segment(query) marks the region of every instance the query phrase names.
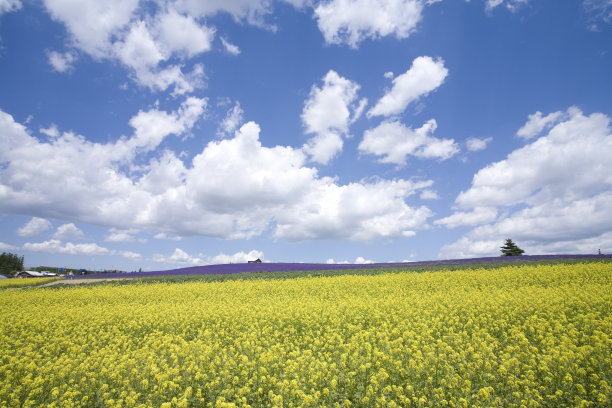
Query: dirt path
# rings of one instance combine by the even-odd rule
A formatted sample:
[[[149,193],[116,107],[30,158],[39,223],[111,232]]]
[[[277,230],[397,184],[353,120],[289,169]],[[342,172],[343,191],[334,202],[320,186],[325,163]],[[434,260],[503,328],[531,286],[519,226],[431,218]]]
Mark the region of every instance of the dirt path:
[[[117,277],[113,278],[84,278],[68,279],[64,279],[58,280],[51,282],[38,286],[39,287],[46,287],[61,284],[67,284],[72,285],[94,283],[104,281],[112,281],[127,280],[136,279],[131,277]]]

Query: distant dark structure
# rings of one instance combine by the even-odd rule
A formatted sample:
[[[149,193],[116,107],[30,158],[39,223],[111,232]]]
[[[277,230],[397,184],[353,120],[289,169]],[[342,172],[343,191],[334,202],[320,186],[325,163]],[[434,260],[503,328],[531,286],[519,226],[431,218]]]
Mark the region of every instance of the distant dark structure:
[[[262,262],[259,258],[257,259],[252,261],[248,261],[248,263],[260,263]]]

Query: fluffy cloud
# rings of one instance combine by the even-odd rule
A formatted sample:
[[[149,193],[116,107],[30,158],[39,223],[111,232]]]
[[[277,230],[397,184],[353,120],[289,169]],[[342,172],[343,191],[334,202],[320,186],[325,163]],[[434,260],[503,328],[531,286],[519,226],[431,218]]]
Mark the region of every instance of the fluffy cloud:
[[[188,97],[181,105],[177,111],[169,113],[155,109],[144,111],[139,111],[138,114],[130,119],[129,124],[134,128],[135,132],[134,136],[123,144],[130,149],[145,151],[149,151],[155,149],[165,137],[171,134],[179,135],[184,133],[191,129],[195,123],[201,118],[205,111],[207,104],[207,99],[203,99],[192,97]]]
[[[169,2],[160,4],[159,11],[152,16],[142,14],[138,0],[100,2],[93,0],[45,0],[45,6],[54,19],[64,24],[70,34],[73,47],[98,59],[117,59],[128,68],[138,83],[155,91],[159,90],[163,91],[172,86],[174,95],[184,94],[202,86],[204,73],[201,65],[196,64],[190,73],[183,72],[181,60],[191,58],[210,50],[215,30],[198,22],[194,16],[180,13]],[[55,52],[48,53],[50,62],[56,70],[63,72],[69,69],[75,57],[74,53],[70,51],[63,54]]]
[[[154,23],[154,30],[163,50],[166,54],[176,53],[188,57],[193,57],[211,49],[211,44],[215,34],[215,29],[197,23],[193,17],[189,15],[182,15],[171,9],[167,12],[162,14],[158,14]]]
[[[353,263],[354,264],[371,264],[375,262],[371,260],[368,260],[360,256],[358,257],[357,257]],[[349,262],[345,260],[346,261],[341,261],[337,262],[333,259],[328,259],[325,264],[349,264]]]
[[[179,236],[175,236],[169,235],[165,233],[157,233],[159,234],[155,234],[153,238],[155,239],[164,240],[168,240],[179,241],[183,239]]]
[[[62,73],[65,72],[70,72],[73,68],[73,64],[76,59],[75,53],[70,52],[60,53],[56,51],[49,51],[47,54],[49,62],[55,71]]]
[[[218,264],[241,263],[246,263],[251,260],[259,259],[263,260],[264,258],[263,252],[256,250],[252,250],[247,253],[241,251],[231,255],[223,254],[223,253],[210,257],[206,257],[201,254],[193,256],[178,248],[176,248],[173,254],[169,256],[165,256],[161,254],[156,254],[152,257],[154,261],[160,263],[179,265],[211,265]]]
[[[393,79],[393,86],[376,104],[373,108],[368,111],[367,116],[369,117],[381,115],[386,116],[399,114],[412,102],[438,88],[444,81],[448,74],[448,70],[444,66],[443,61],[439,59],[435,61],[430,57],[426,56],[418,57],[414,60],[410,69]]]
[[[316,85],[312,87],[309,98],[305,103],[301,117],[308,133],[313,133],[317,136],[310,139],[304,147],[304,151],[312,156],[312,160],[319,163],[326,164],[337,154],[342,150],[343,142],[341,136],[348,134],[350,124],[357,120],[362,113],[368,100],[364,99],[357,103],[357,93],[360,87],[354,82],[340,76],[335,71],[330,70],[323,79],[323,86],[319,88]]]
[[[218,264],[241,263],[246,263],[253,260],[259,259],[263,261],[264,259],[264,255],[262,251],[252,250],[247,253],[241,251],[231,255],[224,254],[222,253],[218,255],[211,257],[206,260],[206,263],[211,264]]]
[[[244,111],[242,110],[239,102],[236,102],[234,106],[227,112],[225,117],[219,126],[217,133],[219,135],[229,135],[233,133],[243,123],[244,119]]]
[[[418,129],[408,128],[398,121],[385,121],[375,128],[367,130],[358,148],[363,153],[383,156],[378,160],[383,163],[390,163],[404,165],[408,156],[410,155],[422,158],[436,158],[442,160],[448,159],[460,150],[453,139],[439,139],[432,136],[437,126],[436,121],[431,119]]]
[[[137,71],[137,75],[142,73],[138,71],[145,71],[157,66],[160,62],[166,58],[159,44],[154,39],[146,22],[142,21],[137,21],[131,26],[129,31],[122,42],[115,43],[115,51],[120,59],[123,63]]]
[[[166,136],[188,132],[204,109],[204,101],[191,99],[175,112],[165,112],[155,109],[139,113],[129,122],[134,128],[134,134],[106,144],[89,142],[82,136],[66,133],[46,142],[32,137],[23,125],[16,123],[10,115],[0,111],[0,143],[7,148],[0,150],[0,211],[7,213],[34,213],[71,222],[85,222],[122,229],[150,230],[159,233],[182,236],[197,235],[224,238],[246,238],[259,235],[271,226],[276,237],[290,240],[332,238],[368,240],[384,237],[409,236],[426,227],[431,212],[426,206],[416,207],[408,205],[409,198],[420,190],[431,187],[432,181],[372,180],[340,185],[334,178],[318,176],[316,168],[306,167],[307,157],[301,149],[280,146],[264,147],[259,140],[260,127],[252,121],[243,125],[233,138],[211,141],[188,164],[169,151],[151,153]],[[148,163],[133,166],[135,162],[150,155]],[[66,200],[65,196],[89,198],[85,200]],[[88,166],[74,166],[85,161]]]
[[[210,1],[182,0],[161,0],[149,8],[138,0],[113,0],[101,2],[96,0],[44,0],[45,7],[52,18],[65,26],[70,38],[71,50],[64,53],[53,52],[49,53],[49,61],[58,72],[65,72],[71,69],[77,50],[87,54],[98,60],[105,59],[120,61],[138,84],[154,91],[172,90],[173,95],[184,95],[204,86],[204,73],[202,65],[196,64],[190,68],[186,62],[210,50],[217,30],[204,24],[205,20],[222,13],[228,14],[237,22],[244,22],[272,30],[277,28],[265,22],[265,17],[273,11],[274,0],[214,0]],[[366,38],[374,39],[392,35],[399,39],[406,38],[414,31],[422,16],[423,7],[438,0],[335,0],[314,2],[309,0],[283,0],[304,11],[306,5],[313,8],[314,16],[327,43],[346,44],[355,48]],[[1,0],[0,13],[17,9],[22,3],[14,0]],[[239,55],[240,49],[221,35],[221,43],[228,54]]]
[[[488,143],[492,142],[492,137],[490,137],[482,139],[478,138],[475,138],[471,137],[473,138],[468,138],[466,141],[466,146],[469,151],[474,151],[472,152],[480,151],[485,149]]]
[[[0,0],[0,16],[5,13],[16,11],[22,7],[22,4],[20,0]]]
[[[119,251],[118,254],[123,257],[130,260],[134,261],[138,261],[142,259],[142,255],[141,254],[130,251]]]
[[[492,164],[481,170],[475,175],[470,189],[461,193],[456,200],[458,205],[463,208],[482,206],[514,205],[520,203],[532,204],[559,199],[563,199],[569,201],[608,187],[612,181],[612,175],[609,158],[612,152],[608,116],[598,113],[586,117],[576,108],[570,110],[570,118],[556,125],[548,134],[513,152],[504,160]]]
[[[64,24],[69,32],[76,47],[88,53],[96,58],[103,58],[108,56],[112,39],[129,23],[137,9],[139,0],[111,0],[102,2],[95,0],[43,0],[46,8],[54,19]]]
[[[517,132],[517,136],[526,139],[531,139],[535,137],[540,135],[545,129],[549,129],[555,124],[562,118],[563,114],[562,112],[554,112],[542,117],[542,112],[538,111],[537,112],[528,116],[528,120]]]
[[[459,194],[456,200],[457,207],[468,212],[459,211],[449,217],[435,222],[451,227],[459,225],[481,225],[469,232],[457,242],[441,248],[441,256],[497,255],[499,243],[509,236],[529,253],[547,252],[551,253],[584,251],[592,253],[610,243],[609,238],[612,222],[609,211],[612,206],[612,165],[609,159],[612,155],[612,134],[610,130],[610,117],[597,112],[586,117],[577,107],[568,110],[563,120],[550,129],[548,134],[509,154],[506,159],[493,163],[477,172],[469,189]],[[493,217],[493,209],[503,210],[502,216]],[[527,123],[531,122],[542,115],[531,115]]]
[[[98,256],[109,255],[113,253],[113,251],[93,243],[83,244],[74,244],[69,242],[63,245],[60,240],[54,239],[38,243],[25,243],[23,246],[23,250],[37,252],[42,252],[63,254],[76,255]]]
[[[54,239],[64,240],[69,239],[79,239],[83,237],[83,233],[75,224],[71,223],[67,223],[59,226],[53,236]]]
[[[420,199],[425,200],[433,200],[438,199],[440,198],[436,191],[435,190],[427,189],[425,190],[423,190],[420,195]]]
[[[416,182],[404,180],[378,180],[372,183],[362,182],[339,186],[324,179],[324,184],[306,194],[302,201],[296,202],[293,207],[284,209],[277,214],[276,219],[277,224],[276,233],[277,237],[289,240],[317,239],[321,238],[360,241],[366,241],[384,237],[392,238],[399,237],[409,237],[415,235],[416,230],[427,228],[427,219],[434,214],[426,206],[411,207],[406,204],[406,198],[423,188],[431,186],[431,181]]]
[[[344,143],[342,137],[337,133],[333,131],[325,131],[317,134],[308,141],[303,148],[311,157],[313,161],[322,164],[328,164],[338,153],[342,151]]]
[[[215,15],[221,13],[227,13],[231,15],[235,21],[244,21],[257,26],[265,26],[265,16],[272,11],[272,0],[234,0],[230,1],[224,0],[209,0],[205,1],[193,0],[178,0],[173,4],[179,11],[202,17]],[[294,1],[287,1],[291,3],[298,3]]]
[[[450,216],[434,221],[434,224],[443,225],[447,226],[449,228],[454,228],[460,226],[470,226],[481,225],[495,220],[498,213],[497,209],[493,207],[477,207],[469,212],[456,212]]]
[[[123,230],[115,228],[111,228],[109,234],[105,237],[105,241],[110,242],[134,242],[139,241],[137,242],[146,243],[146,239],[141,238],[141,239],[135,238],[134,234],[138,233],[138,230],[133,229]]]
[[[165,256],[161,254],[153,254],[153,261],[160,263],[173,264],[201,265],[204,261],[198,257],[191,256],[184,251],[179,248],[175,248],[174,253],[169,256]]]
[[[113,53],[124,65],[133,70],[135,77],[140,84],[154,90],[164,90],[173,85],[175,95],[191,92],[195,89],[202,86],[203,76],[203,67],[199,64],[194,65],[193,71],[188,74],[183,73],[181,67],[176,64],[170,64],[162,68],[160,64],[169,59],[174,54],[192,56],[208,50],[214,34],[214,30],[199,26],[189,17],[179,16],[172,12],[159,18],[154,22],[150,23],[140,20],[133,23],[122,41],[117,41],[112,44]],[[176,34],[176,32],[183,33],[183,26],[186,34]]]
[[[12,251],[20,249],[16,246],[4,243],[5,242],[0,242],[0,250],[5,251]]]
[[[58,137],[60,134],[59,129],[58,131],[57,125],[53,124],[46,128],[40,128],[39,131],[40,133],[48,136],[48,137],[53,139]]]
[[[43,232],[51,228],[51,224],[48,220],[41,218],[37,217],[33,217],[30,221],[17,230],[18,235],[26,237],[38,235]]]
[[[318,25],[327,43],[332,44],[347,44],[356,49],[360,42],[368,38],[373,39],[393,35],[398,39],[407,38],[415,29],[422,17],[422,12],[425,4],[432,3],[421,0],[333,0],[320,3],[314,10]]]
[[[241,52],[239,47],[229,42],[226,38],[222,37],[221,36],[221,41],[224,48],[229,54],[234,55],[239,55]]]
[[[95,256],[107,256],[116,254],[130,260],[135,261],[142,259],[141,255],[137,253],[129,251],[115,251],[98,245],[94,243],[74,244],[70,242],[63,243],[60,238],[67,238],[71,236],[78,238],[82,237],[82,232],[73,224],[65,224],[59,227],[53,239],[47,241],[34,243],[25,243],[21,250],[36,252],[42,252],[56,254]]]
[[[612,223],[609,216],[609,209],[612,204],[612,193],[602,193],[591,197],[568,203],[562,200],[547,204],[539,204],[511,214],[494,223],[477,227],[466,234],[456,242],[442,247],[439,256],[443,258],[488,256],[500,255],[499,247],[503,244],[504,239],[510,237],[528,254],[552,254],[556,253],[595,254],[599,248],[610,251],[612,247]]]
[[[113,143],[102,144],[89,142],[83,136],[67,133],[45,143],[31,136],[22,125],[16,123],[10,115],[0,111],[0,143],[7,148],[0,150],[0,161],[3,165],[0,174],[0,205],[3,211],[11,213],[43,213],[50,218],[62,218],[67,220],[99,223],[114,226],[114,219],[121,219],[131,212],[126,206],[143,206],[138,200],[149,198],[133,189],[133,181],[119,169],[121,165],[131,163],[135,156],[153,150],[167,135],[184,133],[204,111],[205,100],[190,98],[176,112],[166,113],[155,109],[138,113],[130,122],[135,131],[133,137],[120,139]],[[86,197],[88,198],[67,200],[66,197]],[[74,164],[87,162],[87,166]],[[91,202],[99,203],[92,207]]]
[[[487,11],[491,11],[495,8],[501,5],[505,5],[507,9],[513,12],[517,10],[521,6],[527,4],[530,0],[486,0],[486,4],[485,7]]]

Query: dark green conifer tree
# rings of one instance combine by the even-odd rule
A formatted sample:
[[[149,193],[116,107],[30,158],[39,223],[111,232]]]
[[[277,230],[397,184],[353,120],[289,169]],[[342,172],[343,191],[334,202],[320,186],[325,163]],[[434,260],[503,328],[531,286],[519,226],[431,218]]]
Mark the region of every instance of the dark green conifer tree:
[[[502,256],[519,256],[523,254],[525,250],[523,250],[516,245],[509,237],[501,248]]]

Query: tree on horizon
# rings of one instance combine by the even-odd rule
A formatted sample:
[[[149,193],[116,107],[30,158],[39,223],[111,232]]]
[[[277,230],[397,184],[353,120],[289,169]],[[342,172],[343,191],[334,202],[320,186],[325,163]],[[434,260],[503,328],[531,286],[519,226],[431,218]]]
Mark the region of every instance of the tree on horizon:
[[[3,252],[0,255],[0,274],[7,275],[12,275],[23,270],[24,256],[19,257],[17,254]]]
[[[505,244],[501,247],[502,256],[518,256],[522,255],[525,251],[520,248],[509,238],[507,238]]]

